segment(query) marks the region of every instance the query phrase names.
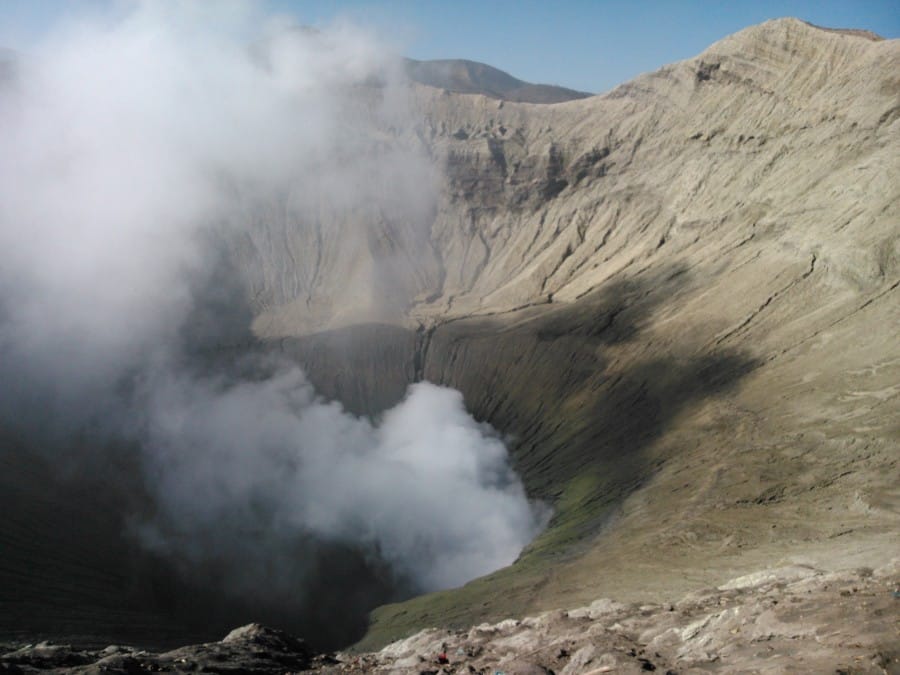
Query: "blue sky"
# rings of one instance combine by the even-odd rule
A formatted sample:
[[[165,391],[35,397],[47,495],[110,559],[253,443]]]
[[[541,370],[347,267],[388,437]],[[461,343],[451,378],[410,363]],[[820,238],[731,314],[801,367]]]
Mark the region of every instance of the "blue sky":
[[[342,17],[373,26],[403,53],[414,58],[465,58],[489,63],[527,81],[553,83],[593,92],[604,91],[641,73],[698,53],[714,41],[747,26],[775,17],[795,16],[824,26],[866,28],[889,38],[900,37],[900,0],[763,0],[736,2],[704,0],[571,0],[567,1],[505,0],[259,0],[267,12],[294,15],[300,22],[322,26]],[[84,7],[95,9],[123,4],[121,0],[0,0],[0,43],[22,49],[62,16]]]

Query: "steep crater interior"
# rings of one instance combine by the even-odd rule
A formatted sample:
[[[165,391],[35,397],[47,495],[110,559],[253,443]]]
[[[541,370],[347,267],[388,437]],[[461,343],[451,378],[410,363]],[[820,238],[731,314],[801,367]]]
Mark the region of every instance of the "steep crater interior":
[[[655,601],[784,560],[823,565],[878,563],[898,543],[896,486],[896,411],[898,250],[896,42],[824,31],[796,20],[778,20],[730,36],[697,57],[643,76],[604,95],[543,106],[404,83],[400,120],[380,108],[394,90],[384,82],[338,82],[340,154],[315,144],[316,172],[294,192],[279,182],[268,193],[234,180],[227,214],[215,213],[228,235],[215,243],[217,265],[203,274],[177,338],[178,352],[205,387],[209,372],[253,384],[297,363],[321,400],[336,401],[361,424],[376,423],[405,399],[410,385],[422,381],[457,389],[470,415],[500,431],[529,498],[553,507],[549,522],[513,564],[460,587],[405,600],[418,591],[370,547],[322,537],[296,540],[297,568],[283,577],[304,599],[277,592],[279,569],[237,595],[222,592],[241,565],[208,557],[192,564],[136,539],[135,519],[152,517],[158,505],[146,481],[145,457],[125,440],[97,445],[89,430],[77,442],[100,447],[73,460],[34,449],[54,439],[23,436],[17,423],[4,424],[0,500],[4,514],[0,627],[4,635],[161,645],[213,638],[250,619],[294,630],[318,646],[377,645],[429,625],[461,625],[589,602],[600,595]],[[335,208],[329,199],[344,190],[353,195]],[[246,531],[246,542],[265,541],[265,533]]]

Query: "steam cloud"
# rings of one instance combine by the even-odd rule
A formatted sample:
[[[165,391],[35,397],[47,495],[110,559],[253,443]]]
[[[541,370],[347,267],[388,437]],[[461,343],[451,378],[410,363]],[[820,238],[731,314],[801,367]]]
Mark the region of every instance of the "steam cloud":
[[[460,393],[423,382],[410,387],[406,399],[376,422],[348,414],[337,404],[319,399],[297,366],[269,357],[240,356],[227,366],[203,355],[204,346],[246,338],[252,299],[268,287],[270,302],[283,302],[302,289],[276,286],[271,265],[238,275],[231,262],[236,247],[276,211],[293,228],[328,212],[404,223],[408,232],[422,232],[433,200],[428,164],[420,152],[384,140],[384,129],[410,124],[397,63],[373,37],[345,25],[318,34],[286,27],[238,4],[214,13],[199,3],[175,9],[141,3],[117,18],[71,23],[55,32],[6,73],[0,94],[0,372],[0,422],[63,462],[89,461],[92,446],[137,447],[146,488],[156,501],[151,511],[133,514],[133,530],[145,545],[174,559],[186,570],[214,561],[230,588],[239,593],[280,592],[304,575],[303,541],[331,541],[360,549],[421,590],[450,587],[510,563],[541,526],[541,514],[528,502],[496,432],[467,415]],[[391,311],[366,298],[371,311]]]
[[[244,555],[239,566],[244,575],[249,568],[276,578],[284,572],[266,560],[274,542],[304,533],[376,546],[392,569],[426,589],[452,587],[511,562],[534,532],[535,521],[520,484],[508,467],[505,446],[488,427],[477,425],[465,411],[459,392],[427,383],[414,384],[403,402],[385,414],[380,426],[344,413],[338,405],[319,403],[300,371],[288,367],[266,381],[232,384],[167,377],[151,386],[149,406],[151,460],[158,494],[164,495],[165,535],[160,542],[164,548],[178,542],[183,556],[227,556],[235,541],[251,541],[260,558]],[[266,545],[261,545],[253,529],[262,527]]]

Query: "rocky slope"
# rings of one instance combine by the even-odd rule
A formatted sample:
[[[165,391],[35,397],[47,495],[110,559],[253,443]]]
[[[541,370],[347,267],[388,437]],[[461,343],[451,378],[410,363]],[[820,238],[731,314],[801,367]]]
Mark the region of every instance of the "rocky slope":
[[[295,303],[261,309],[255,327],[302,361],[320,389],[362,412],[374,412],[395,401],[407,380],[422,377],[462,389],[470,409],[514,437],[513,456],[532,493],[555,504],[556,518],[516,565],[455,592],[421,598],[376,612],[369,645],[430,622],[457,624],[578,604],[604,594],[627,600],[671,598],[687,589],[780,561],[821,565],[878,564],[899,544],[898,429],[900,239],[898,235],[900,44],[785,19],[754,26],[715,44],[698,57],[638,78],[602,96],[545,107],[417,89],[413,93],[426,119],[420,136],[447,175],[430,232],[430,250],[416,257],[414,299],[392,328],[347,328],[347,318],[321,314],[323,332],[313,329]],[[323,269],[315,297],[327,297],[328,271]]]
[[[372,653],[312,654],[304,643],[278,630],[251,625],[234,630],[221,641],[158,653],[112,645],[98,651],[45,643],[34,645],[9,645],[0,656],[0,667],[6,672],[37,672],[52,668],[59,672],[212,672],[273,673],[296,672],[347,673],[387,672],[396,673],[505,673],[519,675],[602,673],[785,672],[887,673],[900,671],[900,651],[896,641],[897,607],[900,602],[900,565],[897,561],[876,570],[865,568],[829,573],[802,566],[775,568],[735,579],[717,588],[700,589],[673,603],[624,604],[610,599],[598,599],[589,606],[459,630],[429,629]]]
[[[422,266],[423,287],[408,314],[425,322],[509,311],[529,304],[576,301],[609,280],[661,265],[696,264],[723,254],[752,234],[744,255],[769,240],[820,251],[820,263],[853,287],[891,275],[878,258],[890,257],[879,224],[891,223],[894,122],[897,116],[896,42],[826,31],[795,20],[779,20],[745,30],[718,43],[699,56],[638,78],[602,96],[550,106],[519,104],[477,96],[455,96],[429,88],[417,88],[413,95],[424,116],[423,141],[442,167],[443,189],[430,239],[435,255]],[[308,291],[324,299],[335,292],[327,266]],[[289,324],[260,332],[292,334],[308,329]],[[300,259],[316,252],[298,246],[291,248]],[[780,265],[781,259],[759,261],[761,265]],[[868,237],[860,241],[855,235],[864,228]]]
[[[257,338],[299,360],[319,390],[355,412],[376,414],[400,399],[408,382],[425,379],[462,389],[469,410],[511,436],[511,453],[531,495],[553,504],[553,521],[514,565],[456,590],[416,598],[375,612],[364,647],[380,647],[426,626],[457,627],[587,604],[600,596],[624,603],[671,603],[684,594],[768,566],[805,565],[827,570],[882,565],[900,548],[900,42],[823,29],[792,19],[762,23],[716,43],[698,57],[647,74],[604,95],[543,106],[417,86],[410,89],[419,122],[413,131],[384,129],[383,145],[426,155],[435,163],[436,199],[367,214],[364,200],[349,210],[295,222],[287,212],[258,210],[234,252],[236,269],[248,280]],[[56,615],[73,632],[125,624],[159,635],[164,622],[149,618],[192,604],[179,584],[123,543],[114,508],[89,481],[75,490],[36,462],[25,467],[13,443],[4,444],[5,512],[21,515],[4,525],[2,561],[5,617]],[[118,610],[118,598],[162,598],[150,606]],[[58,530],[60,505],[79,504]],[[22,560],[41,560],[39,574],[24,568]],[[76,535],[87,521],[96,524],[90,537]],[[373,190],[394,190],[390,174]],[[370,226],[357,236],[361,211]]]

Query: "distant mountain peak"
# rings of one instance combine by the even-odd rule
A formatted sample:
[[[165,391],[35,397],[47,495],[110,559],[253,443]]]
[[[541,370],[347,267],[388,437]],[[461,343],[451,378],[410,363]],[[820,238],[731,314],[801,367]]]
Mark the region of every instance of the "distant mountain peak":
[[[447,59],[420,61],[406,58],[404,62],[407,75],[412,80],[421,84],[458,93],[478,94],[497,99],[530,103],[554,103],[590,97],[591,93],[574,90],[554,85],[534,84],[520,80],[501,70],[483,63],[461,59]]]

